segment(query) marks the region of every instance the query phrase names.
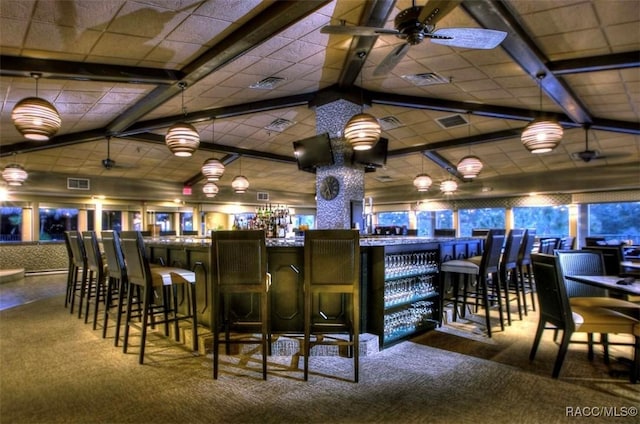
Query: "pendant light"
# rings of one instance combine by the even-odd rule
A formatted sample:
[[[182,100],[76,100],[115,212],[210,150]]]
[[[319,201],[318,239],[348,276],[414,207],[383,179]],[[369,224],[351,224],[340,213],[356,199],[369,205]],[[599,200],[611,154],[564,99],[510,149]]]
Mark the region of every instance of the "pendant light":
[[[198,149],[200,142],[200,137],[196,129],[191,124],[184,122],[180,122],[173,125],[169,128],[165,137],[165,141],[168,148],[175,156],[182,157],[190,157]],[[184,105],[184,91],[187,85],[185,82],[181,82],[177,85],[182,89],[182,110],[185,116],[187,115]]]
[[[16,163],[13,163],[6,166],[2,172],[2,176],[9,186],[20,186],[28,179],[28,174],[26,170],[20,165]]]
[[[361,79],[360,94],[361,92],[361,113],[355,115],[350,118],[346,124],[344,130],[344,137],[350,144],[354,150],[369,150],[377,143],[380,138],[381,132],[381,126],[377,119],[373,116],[364,112],[363,85],[363,68],[361,67],[360,75]],[[364,52],[359,52],[358,57],[363,61],[366,55]]]
[[[222,176],[224,174],[225,168],[224,164],[216,158],[208,158],[203,164],[201,170],[202,174],[206,177],[208,181],[218,181]],[[212,146],[214,143],[215,134],[214,125],[214,121],[212,118]]]
[[[521,136],[521,140],[526,149],[535,154],[550,152],[558,146],[562,140],[563,132],[562,126],[554,119],[542,117],[542,90],[541,83],[546,74],[542,73],[536,75],[539,81],[540,115],[525,127]]]
[[[424,173],[424,156],[421,151],[422,167],[422,172],[415,177],[412,184],[416,187],[417,191],[422,192],[428,191],[432,184],[432,180],[430,176]]]
[[[232,181],[231,185],[235,193],[240,194],[245,194],[249,186],[249,182],[247,178],[242,175],[241,162],[242,160],[240,156],[239,161],[240,175],[236,176]]]
[[[42,74],[35,73],[30,74],[36,80],[36,96],[23,99],[16,104],[12,112],[11,117],[16,128],[27,140],[42,141],[47,141],[51,137],[57,133],[61,126],[61,118],[57,110],[51,103],[44,99],[38,97],[38,80]]]
[[[469,154],[460,160],[457,165],[457,171],[462,174],[464,179],[471,179],[476,178],[479,174],[483,167],[482,161],[476,156]],[[471,127],[470,118],[468,118],[469,131],[469,139],[471,135]],[[468,116],[471,117],[471,112],[468,112]],[[469,148],[469,153],[471,153]]]
[[[215,197],[218,194],[219,190],[218,186],[214,183],[212,182],[208,182],[206,183],[205,183],[202,190],[206,197],[211,198]]]
[[[449,195],[454,193],[457,189],[458,185],[456,181],[452,179],[447,179],[443,181],[442,181],[440,185],[441,190],[445,195]]]

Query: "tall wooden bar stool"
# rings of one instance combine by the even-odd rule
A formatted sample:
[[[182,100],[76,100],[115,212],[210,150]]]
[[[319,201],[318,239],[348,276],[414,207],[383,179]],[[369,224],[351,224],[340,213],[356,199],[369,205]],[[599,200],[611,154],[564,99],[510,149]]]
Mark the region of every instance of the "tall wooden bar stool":
[[[102,337],[106,339],[109,318],[115,307],[115,317],[116,321],[114,346],[118,346],[119,342],[121,325],[122,321],[123,307],[129,286],[124,256],[121,249],[120,240],[117,232],[113,231],[102,231],[101,235],[105,258],[107,265],[107,294],[103,322],[103,332]],[[138,292],[137,296],[138,300],[140,296]],[[116,298],[113,297],[117,294]]]
[[[86,254],[81,233],[77,231],[67,231],[65,234],[69,241],[73,256],[74,268],[72,287],[69,294],[70,296],[70,313],[73,314],[76,298],[78,299],[78,318],[81,318],[83,302],[85,295],[85,289],[88,271]]]
[[[526,298],[526,294],[530,293],[532,310],[536,312],[535,299],[534,293],[535,289],[534,280],[531,265],[531,253],[534,246],[536,235],[536,229],[527,229],[525,232],[523,241],[520,250],[517,263],[519,279],[522,290],[523,307],[525,315],[528,315],[528,307]]]
[[[499,274],[500,257],[505,238],[503,229],[491,230],[488,233],[485,240],[482,256],[476,256],[463,260],[452,260],[441,264],[441,272],[454,274],[452,278],[464,277],[464,285],[461,294],[458,285],[454,283],[454,314],[457,313],[458,303],[461,298],[463,311],[466,309],[469,297],[475,298],[477,308],[481,302],[485,310],[485,319],[488,336],[492,337],[492,332],[490,316],[490,311],[493,304],[498,305],[500,328],[504,331],[504,323]],[[471,277],[475,279],[475,291],[472,284],[468,284]]]
[[[89,321],[89,312],[91,303],[94,302],[93,319],[93,330],[97,329],[97,320],[100,303],[105,303],[106,291],[106,271],[95,231],[83,231],[82,236],[87,259],[88,275],[86,286],[85,323]]]
[[[508,324],[512,325],[510,304],[512,300],[511,294],[512,292],[517,304],[519,319],[522,320],[522,302],[521,298],[522,292],[517,274],[517,261],[524,235],[524,229],[511,229],[508,233],[507,238],[502,255],[501,254],[499,273],[500,271],[500,280],[503,284],[507,319]]]
[[[267,359],[270,342],[268,296],[271,280],[267,267],[267,254],[264,230],[235,230],[233,231],[212,231],[212,273],[214,280],[213,288],[212,317],[213,343],[213,378],[217,380],[219,365],[219,351],[220,343],[225,344],[226,354],[230,353],[230,344],[260,344],[262,351],[262,377],[267,380]],[[254,336],[260,334],[259,340]],[[221,333],[225,334],[221,341]]]
[[[74,294],[74,288],[75,282],[78,278],[78,274],[81,270],[77,267],[74,259],[74,255],[69,234],[69,231],[65,231],[64,235],[65,245],[68,257],[68,269],[66,291],[64,307],[67,308],[70,303],[72,298]]]
[[[359,232],[355,230],[313,230],[305,232],[304,251],[304,379],[308,381],[309,359],[312,345],[329,345],[346,346],[354,362],[354,381],[358,383],[359,377],[360,292],[360,259]],[[348,334],[348,340],[336,336],[344,333]]]
[[[190,320],[192,325],[193,350],[198,351],[197,327],[196,284],[195,273],[187,269],[168,267],[151,267],[146,253],[142,234],[138,231],[123,231],[120,236],[121,247],[126,263],[127,274],[130,287],[127,294],[126,314],[123,345],[123,352],[127,353],[129,332],[130,328],[139,326],[141,333],[141,342],[139,356],[139,363],[143,365],[147,332],[147,327],[163,323],[165,327],[165,335],[169,335],[169,324],[173,324],[176,340],[180,341],[179,321]],[[132,319],[132,309],[134,289],[137,285],[140,289],[142,302],[141,307],[141,320],[139,324]],[[181,313],[178,309],[177,290],[179,286],[186,288],[187,295],[190,299],[186,313]],[[162,315],[159,320],[154,319],[156,315]]]

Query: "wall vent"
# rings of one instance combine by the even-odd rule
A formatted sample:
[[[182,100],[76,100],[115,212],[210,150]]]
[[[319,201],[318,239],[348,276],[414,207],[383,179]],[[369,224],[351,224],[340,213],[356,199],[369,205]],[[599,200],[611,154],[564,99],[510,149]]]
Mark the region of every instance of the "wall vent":
[[[387,131],[393,129],[398,128],[403,126],[402,122],[397,118],[397,117],[389,115],[391,116],[386,116],[378,119],[380,123],[383,130]]]
[[[268,131],[282,132],[296,123],[296,122],[283,118],[277,118],[264,128]]]
[[[437,123],[443,128],[446,129],[468,125],[468,121],[467,121],[466,117],[460,114],[452,115],[436,119]]]
[[[380,175],[375,177],[376,180],[383,183],[386,183],[394,181],[394,180],[391,176],[385,175]]]
[[[67,178],[67,189],[72,190],[90,190],[90,180],[85,178]]]
[[[257,200],[260,201],[269,201],[269,193],[267,192],[257,192]]]
[[[268,90],[273,89],[282,82],[285,81],[285,78],[277,77],[268,77],[266,78],[261,80],[257,82],[252,84],[248,87],[258,89],[264,89]]]
[[[442,76],[436,73],[430,72],[428,73],[413,74],[403,75],[402,78],[418,86],[423,86],[441,84],[448,83],[451,81],[447,78]]]

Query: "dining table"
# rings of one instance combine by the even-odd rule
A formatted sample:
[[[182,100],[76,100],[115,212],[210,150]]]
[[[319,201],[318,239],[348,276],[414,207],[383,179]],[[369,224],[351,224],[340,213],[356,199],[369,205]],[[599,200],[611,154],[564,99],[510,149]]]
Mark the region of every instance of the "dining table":
[[[629,269],[640,270],[640,261],[636,261],[626,260],[625,261],[621,261],[620,264],[623,269],[625,268]]]
[[[589,285],[607,289],[614,292],[625,295],[629,295],[640,296],[640,280],[629,278],[625,278],[615,275],[567,275],[566,278],[570,280]]]

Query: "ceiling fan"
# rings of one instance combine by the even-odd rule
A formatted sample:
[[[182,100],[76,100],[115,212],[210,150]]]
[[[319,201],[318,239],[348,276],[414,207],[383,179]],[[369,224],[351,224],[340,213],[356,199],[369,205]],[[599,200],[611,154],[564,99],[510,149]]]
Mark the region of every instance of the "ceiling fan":
[[[116,165],[116,161],[110,158],[110,143],[111,137],[107,137],[107,158],[106,158],[101,161],[102,165],[105,169],[109,170],[115,167]]]
[[[587,163],[595,159],[604,159],[607,157],[602,155],[596,150],[589,150],[588,137],[589,125],[584,125],[585,135],[585,150],[578,152],[572,153],[571,155],[574,159],[578,160],[579,159]]]
[[[433,43],[456,47],[475,49],[493,49],[503,41],[507,34],[503,31],[479,28],[451,28],[435,29],[436,23],[460,4],[462,0],[429,0],[425,6],[416,6],[414,0],[413,6],[398,13],[394,20],[394,29],[379,28],[362,26],[330,25],[321,28],[322,33],[332,34],[362,36],[394,35],[406,41],[394,48],[374,70],[374,76],[384,75],[393,69],[407,53],[410,47],[421,43],[425,38],[429,38]]]

